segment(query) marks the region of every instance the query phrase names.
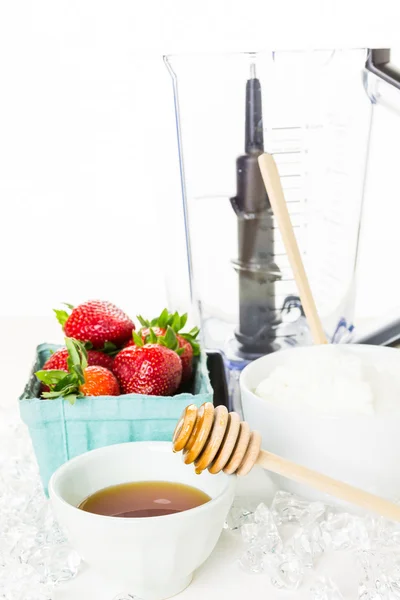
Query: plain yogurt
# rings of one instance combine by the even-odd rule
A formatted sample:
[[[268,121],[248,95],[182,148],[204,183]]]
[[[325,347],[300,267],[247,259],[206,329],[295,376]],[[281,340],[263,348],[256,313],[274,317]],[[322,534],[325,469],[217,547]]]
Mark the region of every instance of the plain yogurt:
[[[360,356],[346,350],[344,346],[339,345],[330,347],[329,352],[324,352],[314,355],[313,360],[299,353],[296,362],[275,367],[266,378],[259,383],[255,390],[255,394],[263,399],[287,406],[305,406],[316,412],[333,415],[344,414],[356,414],[373,415],[377,413],[399,410],[400,380],[387,372],[382,367],[378,368]]]

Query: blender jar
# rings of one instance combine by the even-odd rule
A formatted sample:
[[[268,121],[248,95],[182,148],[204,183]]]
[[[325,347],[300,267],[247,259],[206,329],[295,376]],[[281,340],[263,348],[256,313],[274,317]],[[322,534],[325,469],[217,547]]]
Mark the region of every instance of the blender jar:
[[[366,91],[366,73],[367,49],[350,50],[288,51],[219,55],[212,54],[165,56],[164,60],[173,81],[182,187],[184,223],[192,308],[206,347],[222,350],[230,366],[240,368],[256,357],[288,345],[307,344],[311,342],[292,272],[259,173],[257,157],[263,151],[273,154],[278,167],[289,211],[319,313],[329,340],[340,341],[342,333],[351,331],[355,296],[355,273],[373,103]],[[174,283],[167,292],[172,306],[182,305],[178,287]]]

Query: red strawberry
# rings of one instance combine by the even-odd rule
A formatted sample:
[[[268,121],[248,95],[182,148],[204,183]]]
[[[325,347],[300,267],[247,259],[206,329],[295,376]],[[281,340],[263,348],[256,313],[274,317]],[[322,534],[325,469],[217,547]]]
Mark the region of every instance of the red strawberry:
[[[187,321],[187,314],[179,315],[178,312],[171,313],[165,308],[158,317],[149,321],[144,319],[140,315],[137,317],[143,327],[140,331],[140,335],[145,342],[154,342],[154,336],[150,336],[151,329],[154,331],[157,341],[178,352],[181,358],[182,364],[182,383],[190,381],[193,371],[193,357],[200,353],[200,347],[196,339],[200,330],[196,327],[186,334],[181,331],[185,326]],[[168,335],[168,327],[175,335],[175,339],[170,332]],[[127,344],[133,344],[135,340],[131,339]],[[160,337],[165,339],[159,341]]]
[[[119,395],[120,391],[118,381],[112,372],[104,367],[96,365],[88,366],[88,353],[83,344],[77,340],[65,338],[67,353],[67,372],[59,367],[64,366],[62,360],[63,356],[59,357],[53,362],[59,369],[44,369],[35,373],[39,380],[47,386],[50,391],[46,391],[42,393],[42,397],[48,399],[63,397],[68,400],[73,404],[77,398],[82,396]]]
[[[79,386],[80,392],[85,396],[99,396],[108,395],[117,396],[120,394],[120,390],[118,382],[112,372],[105,368],[100,366],[89,366],[83,371],[84,377],[84,383]]]
[[[189,381],[191,378],[193,370],[193,349],[191,343],[180,335],[176,333],[176,340],[179,348],[184,349],[180,356],[182,364],[182,383]],[[144,327],[138,332],[142,339],[143,343],[149,342],[150,338],[151,328],[157,338],[165,338],[167,332],[167,328],[153,327],[154,328]],[[133,345],[135,344],[133,336],[126,345]],[[175,343],[173,346],[167,346],[175,350]]]
[[[112,371],[114,359],[114,357],[104,353],[96,350],[91,349],[87,351],[88,356],[87,358],[89,366],[100,366]]]
[[[46,370],[60,370],[68,372],[68,367],[67,363],[68,357],[68,352],[67,348],[62,348],[53,353],[41,369]],[[113,357],[97,350],[87,350],[87,361],[89,366],[101,366],[111,371],[114,359]],[[50,391],[50,388],[42,383],[41,390],[42,392],[46,391]]]
[[[139,335],[144,343],[148,342],[149,340],[150,332],[150,327],[144,327],[139,330]],[[161,337],[165,336],[166,330],[166,328],[154,327],[151,328],[152,329],[156,337]],[[132,336],[124,346],[125,347],[133,346],[136,345],[132,334]]]
[[[67,361],[68,357],[68,352],[67,348],[63,348],[54,352],[46,362],[42,368],[46,370],[54,369],[68,371]],[[112,367],[114,359],[113,357],[97,350],[87,350],[87,357],[88,365],[91,366],[95,365],[104,367],[112,371]]]
[[[176,352],[159,344],[147,344],[143,345],[126,347],[118,353],[114,361],[114,372],[120,384],[123,394],[134,393],[162,396],[173,395],[177,390],[181,382],[182,374],[182,366],[180,358]]]
[[[186,382],[190,380],[192,376],[193,370],[193,357],[194,353],[193,348],[190,342],[181,336],[182,335],[177,334],[176,336],[178,341],[179,347],[184,350],[180,357],[182,365],[182,382]]]
[[[55,310],[56,315],[67,336],[85,342],[91,342],[94,348],[102,349],[106,346],[111,344],[116,347],[122,346],[131,336],[135,326],[132,320],[121,310],[110,302],[95,300],[84,303],[71,310],[73,311],[69,314],[65,311]]]

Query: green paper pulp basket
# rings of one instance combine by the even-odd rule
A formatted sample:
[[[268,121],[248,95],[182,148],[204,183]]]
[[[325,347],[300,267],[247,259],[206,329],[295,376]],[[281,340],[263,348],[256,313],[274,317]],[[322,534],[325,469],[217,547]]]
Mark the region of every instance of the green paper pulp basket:
[[[40,385],[34,373],[41,368],[52,352],[61,346],[42,344],[37,347],[36,359],[28,382],[19,402],[21,418],[28,428],[39,467],[41,478],[46,495],[50,477],[56,469],[70,459],[91,450],[109,445],[126,442],[155,440],[160,441],[171,441],[175,426],[185,407],[192,403],[199,406],[205,402],[213,402],[213,391],[208,374],[206,353],[201,354],[195,368],[193,387],[193,393],[180,393],[172,397],[131,394],[116,396],[89,397],[78,399],[74,406],[62,398],[47,401],[39,399]]]

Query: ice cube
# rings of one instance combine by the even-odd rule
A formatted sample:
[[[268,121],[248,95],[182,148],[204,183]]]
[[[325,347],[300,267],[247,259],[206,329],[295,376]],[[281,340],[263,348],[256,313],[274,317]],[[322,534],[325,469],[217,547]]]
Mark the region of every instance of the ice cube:
[[[298,588],[303,581],[304,573],[304,569],[300,559],[295,555],[289,552],[287,553],[266,555],[264,559],[264,569],[268,574],[272,584],[279,589],[294,590]]]
[[[271,510],[275,520],[278,525],[289,522],[299,523],[304,526],[308,525],[312,523],[323,515],[325,511],[325,507],[323,503],[319,502],[309,502],[298,497],[290,493],[283,491],[278,491],[275,495],[271,506]]]
[[[335,582],[331,579],[327,577],[319,577],[311,588],[310,591],[310,600],[344,600],[343,596]]]

